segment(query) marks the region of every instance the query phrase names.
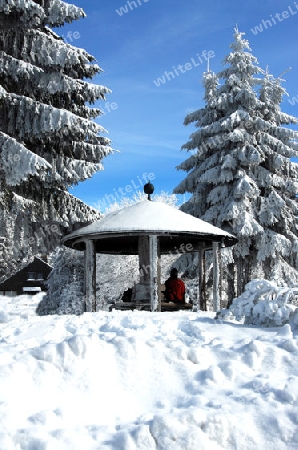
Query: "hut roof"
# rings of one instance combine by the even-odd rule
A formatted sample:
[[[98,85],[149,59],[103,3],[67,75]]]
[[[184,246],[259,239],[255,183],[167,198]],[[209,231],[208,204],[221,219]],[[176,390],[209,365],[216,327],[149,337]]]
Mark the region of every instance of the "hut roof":
[[[154,234],[160,236],[161,253],[167,253],[169,249],[182,243],[187,244],[194,244],[200,241],[204,241],[207,246],[211,246],[213,241],[223,242],[227,246],[234,245],[237,240],[234,236],[202,220],[185,213],[164,203],[145,200],[108,214],[102,219],[87,226],[73,232],[64,238],[63,242],[66,246],[75,248],[79,250],[84,250],[83,239],[92,239],[97,240],[97,251],[103,253],[138,254],[137,240],[138,236],[143,235]]]

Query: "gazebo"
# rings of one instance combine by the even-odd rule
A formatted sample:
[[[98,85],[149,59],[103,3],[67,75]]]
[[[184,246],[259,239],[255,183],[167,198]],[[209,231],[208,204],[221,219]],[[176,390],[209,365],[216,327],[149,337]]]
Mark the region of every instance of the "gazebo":
[[[140,281],[135,292],[134,305],[149,305],[150,311],[161,311],[161,302],[158,296],[158,289],[160,285],[160,270],[161,254],[181,254],[191,252],[198,252],[198,288],[197,297],[194,302],[193,310],[197,311],[200,307],[202,300],[202,290],[204,269],[203,258],[205,250],[213,250],[213,302],[214,310],[218,310],[220,303],[219,285],[220,263],[220,248],[234,245],[238,241],[234,236],[210,224],[181,211],[164,203],[151,201],[149,194],[148,199],[108,214],[104,218],[89,225],[79,229],[64,237],[63,242],[65,246],[85,252],[85,292],[86,312],[96,312],[96,253],[127,255],[139,255],[139,261]],[[148,194],[147,184],[144,189]]]

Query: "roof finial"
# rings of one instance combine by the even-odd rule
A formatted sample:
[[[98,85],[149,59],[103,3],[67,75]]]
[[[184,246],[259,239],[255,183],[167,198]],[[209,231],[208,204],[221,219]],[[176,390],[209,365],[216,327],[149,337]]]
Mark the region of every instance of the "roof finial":
[[[154,191],[154,187],[149,181],[148,183],[144,185],[144,193],[147,194],[148,194],[148,200],[151,201],[151,193],[152,195]]]

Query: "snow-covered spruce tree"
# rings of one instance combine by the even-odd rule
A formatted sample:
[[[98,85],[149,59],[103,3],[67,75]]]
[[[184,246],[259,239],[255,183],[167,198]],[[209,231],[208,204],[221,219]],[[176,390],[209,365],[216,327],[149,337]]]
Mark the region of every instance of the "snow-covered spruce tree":
[[[182,193],[189,192],[193,194],[191,198],[181,206],[182,210],[197,217],[201,217],[205,213],[208,189],[208,183],[198,179],[199,174],[197,170],[199,161],[204,161],[204,155],[212,150],[214,136],[212,132],[210,133],[205,133],[200,136],[196,136],[192,135],[192,139],[196,139],[196,141],[185,144],[182,148],[188,151],[191,150],[191,156],[178,166],[178,170],[183,170],[190,173],[188,175],[173,192],[177,193]],[[217,93],[218,84],[218,78],[213,72],[209,71],[203,74],[203,83],[205,90],[205,94],[204,99],[206,104],[205,107],[187,115],[184,121],[184,126],[194,122],[200,127],[206,131],[214,123],[221,117],[221,113],[217,110],[215,102],[215,97]],[[197,152],[195,146],[199,147]]]
[[[200,129],[192,134],[189,141],[182,148],[195,153],[177,168],[188,172],[187,177],[175,188],[174,193],[192,192],[192,198],[182,206],[183,210],[214,224],[236,235],[240,242],[225,254],[228,261],[226,273],[229,302],[235,295],[235,279],[237,283],[237,293],[241,294],[246,283],[261,271],[270,277],[277,272],[281,277],[279,283],[287,282],[285,270],[280,271],[280,259],[276,257],[278,252],[286,264],[291,265],[295,259],[277,245],[276,232],[272,227],[273,223],[267,222],[260,210],[273,201],[272,194],[269,201],[269,191],[289,198],[289,202],[284,204],[284,216],[293,221],[291,235],[296,239],[296,224],[293,207],[297,190],[295,186],[296,169],[294,164],[290,163],[289,158],[297,154],[292,141],[295,133],[281,126],[285,123],[297,123],[296,119],[280,113],[278,98],[278,85],[272,81],[271,89],[276,99],[276,114],[269,120],[270,103],[264,101],[265,91],[258,95],[257,86],[263,85],[263,90],[269,89],[268,80],[266,89],[259,76],[262,72],[255,57],[251,54],[248,42],[243,38],[241,33],[236,28],[231,52],[225,59],[226,68],[216,76],[209,73],[205,74],[205,107],[186,117],[185,124],[194,123]],[[278,242],[286,244],[288,231],[280,222]],[[276,217],[280,217],[280,202],[278,211],[274,211],[277,205],[277,198],[270,212]],[[287,180],[280,160],[289,168]],[[215,88],[216,79],[224,81],[221,86]],[[272,239],[272,247],[267,250],[269,234]],[[293,270],[298,276],[296,261]]]
[[[281,86],[282,78],[276,79],[267,72],[263,81],[260,96],[263,117],[267,124],[259,132],[257,137],[264,155],[262,162],[254,171],[254,178],[260,190],[260,195],[256,201],[256,207],[258,220],[264,230],[256,241],[257,255],[258,262],[261,266],[264,278],[273,281],[279,285],[284,284],[291,285],[298,282],[298,230],[297,223],[298,205],[297,201],[298,185],[297,179],[298,173],[298,165],[290,161],[290,157],[298,156],[297,145],[298,133],[282,125],[297,124],[298,119],[281,111],[280,103],[287,91]]]
[[[109,90],[105,87],[84,81],[93,77],[101,71],[94,58],[85,51],[65,43],[50,27],[59,27],[85,16],[82,9],[60,0],[0,0],[0,199],[1,277],[11,272],[17,264],[35,254],[47,253],[57,246],[62,234],[74,226],[87,223],[99,218],[99,213],[68,193],[69,187],[92,176],[97,171],[102,169],[101,160],[112,151],[109,140],[101,135],[105,130],[92,120],[100,114],[100,110],[91,106],[98,100],[104,99]]]

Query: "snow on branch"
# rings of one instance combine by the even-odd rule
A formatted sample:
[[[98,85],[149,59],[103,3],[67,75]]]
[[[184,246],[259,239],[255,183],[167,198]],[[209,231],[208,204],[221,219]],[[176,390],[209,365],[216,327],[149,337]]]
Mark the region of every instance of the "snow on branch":
[[[99,138],[98,133],[103,133],[107,131],[98,124],[92,121],[79,117],[64,109],[55,108],[52,106],[37,102],[28,97],[21,96],[14,94],[7,94],[4,98],[8,108],[7,115],[7,134],[14,134],[18,129],[18,139],[31,139],[32,135],[41,139],[46,136],[53,136],[56,132],[56,136],[65,137],[73,136],[73,140],[83,137],[93,143],[97,143]],[[23,127],[19,127],[20,123],[22,123]]]
[[[82,96],[82,100],[92,103],[100,99],[105,100],[105,94],[111,93],[111,90],[104,86],[95,84],[82,80],[72,78],[59,72],[47,73],[42,69],[32,64],[15,58],[0,50],[0,72],[2,76],[11,77],[16,82],[28,80],[33,76],[37,87],[48,94],[65,93],[69,93],[71,94],[75,92]]]
[[[46,22],[51,26],[62,26],[65,22],[70,23],[75,20],[86,17],[86,15],[82,8],[80,8],[72,4],[70,4],[60,0],[51,0],[48,8],[46,8]]]
[[[259,149],[248,143],[247,142],[244,146],[239,149],[237,149],[237,157],[240,162],[241,162],[242,166],[258,166],[265,158],[264,154]]]
[[[239,199],[245,197],[247,197],[251,199],[256,198],[260,193],[260,192],[257,185],[248,175],[243,175],[245,176],[239,179],[240,180],[235,180],[234,187],[234,197],[235,199]]]
[[[14,33],[8,30],[2,31],[2,40],[4,44],[4,48],[6,52],[15,58],[23,60],[39,67],[46,67],[47,69],[62,69],[65,74],[69,71],[72,78],[90,78],[103,70],[96,64],[94,64],[95,58],[83,49],[75,47],[67,43],[65,43],[63,39],[46,27],[42,30],[34,29],[25,30],[21,29],[16,29]]]
[[[223,207],[221,214],[221,219],[233,223],[233,229],[235,234],[239,237],[243,237],[247,238],[251,236],[254,236],[264,231],[261,225],[257,221],[254,217],[253,212],[249,205],[249,201],[234,201],[228,203],[225,209]]]
[[[57,197],[56,206],[56,212],[59,216],[59,221],[64,221],[65,226],[69,226],[78,222],[84,223],[93,222],[101,218],[101,215],[98,210],[89,206],[79,199],[67,192],[57,190],[56,199]]]
[[[73,156],[77,159],[88,159],[90,161],[96,162],[100,159],[110,154],[114,151],[110,146],[111,141],[107,138],[104,137],[100,137],[100,144],[95,145],[87,142],[73,142]]]
[[[4,13],[6,15],[16,12],[21,14],[21,21],[25,24],[39,24],[45,19],[44,9],[39,5],[35,2],[31,0],[0,0],[0,13]]]
[[[189,171],[194,167],[197,160],[197,155],[195,154],[196,155],[192,155],[183,162],[178,166],[177,165],[177,170],[183,170],[188,172]]]
[[[259,133],[259,140],[261,145],[266,145],[280,155],[289,158],[294,156],[298,156],[298,149],[295,148],[294,143],[291,139],[297,138],[296,137],[293,131],[288,129],[282,129],[286,132],[281,136],[273,136],[272,134],[264,133]],[[279,134],[277,130],[275,130],[275,134]],[[281,127],[277,127],[281,129]]]
[[[25,24],[37,25],[46,23],[51,26],[57,27],[62,26],[65,22],[70,23],[75,20],[86,17],[86,15],[82,8],[76,6],[65,2],[61,0],[49,0],[47,6],[43,7],[32,0],[0,0],[0,11],[7,15],[9,15],[15,12],[19,13],[21,17],[21,21]]]
[[[249,142],[250,138],[250,135],[245,130],[241,129],[234,129],[232,132],[228,133],[227,134],[227,140],[233,142],[240,142],[242,143]]]
[[[197,160],[201,163],[196,168],[197,174],[204,174],[204,172],[208,169],[212,168],[219,164],[220,158],[219,154],[215,152],[209,156],[202,154],[196,155],[196,159],[194,161],[194,168],[197,164]]]
[[[278,188],[283,188],[285,184],[285,182],[284,177],[281,176],[270,172],[269,170],[259,165],[258,169],[255,174],[255,180],[257,183],[259,187],[263,187],[265,188],[269,186],[272,186]]]
[[[4,133],[0,132],[0,146],[1,150],[0,155],[1,164],[4,173],[6,184],[13,186],[17,185],[26,179],[31,175],[38,175],[43,179],[42,173],[47,171],[51,166],[46,160],[31,152],[23,145]]]
[[[215,180],[219,180],[219,176],[221,178],[220,182],[222,182],[227,179],[230,181],[233,179],[233,175],[231,171],[221,171],[220,165],[209,169],[204,172],[203,173],[197,180],[201,183],[207,183],[212,184]]]
[[[175,193],[184,193],[188,191],[189,192],[190,190],[193,191],[195,190],[197,183],[197,174],[195,170],[191,171],[187,178],[186,178],[183,180],[181,182],[177,187],[174,192]]]
[[[29,79],[30,76],[36,78],[40,73],[44,73],[42,69],[24,61],[14,58],[2,51],[0,51],[0,73],[4,80],[10,76],[16,82],[20,81],[23,77]]]
[[[228,198],[229,192],[228,187],[225,185],[218,185],[220,186],[215,186],[209,193],[207,197],[207,200],[209,204],[213,205],[217,203],[221,203]]]
[[[269,229],[265,229],[260,238],[259,248],[260,250],[258,253],[258,260],[263,261],[269,257],[277,259],[280,255],[284,257],[289,255],[292,249],[292,245],[291,241],[284,236],[273,231]]]
[[[64,42],[63,39],[52,33],[47,33],[46,38],[43,31],[38,30],[30,31],[24,35],[25,42],[23,46],[27,45],[30,49],[30,55],[33,59],[34,63],[39,63],[39,62],[47,67],[52,66],[59,66],[59,68],[66,68],[70,67],[73,71],[75,65],[84,66],[86,72],[86,76],[90,76],[88,70],[90,66],[90,62],[94,61],[94,57],[89,54],[86,50],[76,47]],[[96,69],[96,73],[100,72],[101,70],[98,65],[94,64],[91,66]]]
[[[184,121],[184,125],[187,125],[193,122],[199,122],[203,115],[204,110],[202,109],[190,113],[185,117]]]
[[[57,171],[63,179],[65,183],[69,185],[69,186],[74,185],[81,181],[91,178],[94,174],[100,170],[103,170],[103,165],[100,163],[93,163],[80,160],[76,160],[72,158],[61,157],[57,156],[55,163],[55,167]]]
[[[225,119],[221,120],[221,127],[225,129],[226,130],[231,130],[237,126],[241,124],[244,124],[252,119],[248,112],[242,109],[243,108],[238,108],[237,110],[225,118]]]
[[[43,75],[38,82],[37,86],[41,91],[47,93],[51,95],[60,94],[67,94],[71,100],[75,93],[78,104],[86,101],[93,104],[98,100],[105,100],[105,94],[111,93],[111,90],[105,87],[105,86],[93,84],[82,80],[77,80],[67,76],[60,73],[48,73]]]

